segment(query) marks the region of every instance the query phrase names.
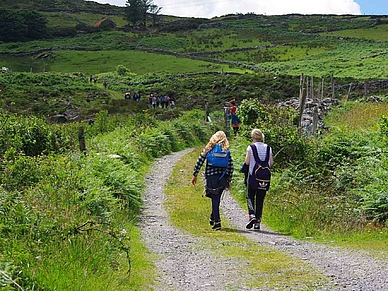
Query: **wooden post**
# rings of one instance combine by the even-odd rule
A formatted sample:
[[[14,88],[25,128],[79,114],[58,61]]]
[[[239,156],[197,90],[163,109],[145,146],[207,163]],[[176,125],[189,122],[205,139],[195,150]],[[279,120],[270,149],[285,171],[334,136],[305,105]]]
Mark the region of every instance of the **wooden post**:
[[[322,100],[321,89],[321,87],[322,85],[320,81],[318,84],[317,94],[317,98],[318,100]]]
[[[230,113],[229,104],[228,102],[225,102],[224,107],[224,113],[225,129],[225,133],[228,138],[230,135],[230,121],[229,117]]]
[[[84,131],[84,129],[81,125],[78,129],[78,133],[79,143],[80,151],[86,155],[86,145]]]
[[[315,135],[317,131],[318,123],[318,117],[319,119],[318,112],[318,106],[315,106],[314,111],[313,119],[313,123],[312,134]]]
[[[311,92],[310,95],[311,99],[315,100],[314,99],[314,78],[315,77],[311,76],[311,83],[310,88]]]
[[[347,95],[346,94],[346,98],[345,102],[347,102],[349,98],[352,86],[352,83],[350,83]]]
[[[298,127],[301,128],[302,116],[304,109],[306,98],[305,94],[304,93],[304,88],[305,78],[303,74],[300,77],[300,88],[299,105],[299,112],[298,123]]]
[[[306,86],[306,91],[305,89],[306,93],[306,98],[310,98],[310,92],[309,83],[310,85],[309,81],[309,78],[308,77],[304,77],[306,78],[305,82]]]
[[[335,94],[334,81],[334,77],[332,72],[331,75],[331,81],[332,95],[333,100],[335,96]]]
[[[208,119],[210,119],[209,114],[208,102],[206,100],[205,103],[206,101],[205,106],[205,118],[206,122],[207,122],[211,121]]]

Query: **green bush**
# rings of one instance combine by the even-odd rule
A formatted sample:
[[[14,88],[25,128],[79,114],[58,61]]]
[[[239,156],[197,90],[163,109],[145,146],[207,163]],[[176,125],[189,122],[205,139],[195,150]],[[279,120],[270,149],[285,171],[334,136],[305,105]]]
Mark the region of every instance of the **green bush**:
[[[40,165],[40,159],[36,157],[29,157],[22,154],[17,155],[14,149],[9,149],[5,154],[3,162],[3,170],[1,176],[3,186],[8,190],[14,191],[23,189],[26,187],[31,186],[35,184],[44,178],[44,174],[41,170]]]
[[[254,128],[260,129],[265,135],[265,142],[271,146],[276,157],[275,167],[283,168],[293,164],[297,164],[305,160],[306,155],[311,151],[311,146],[305,138],[298,133],[298,129],[294,124],[296,113],[290,110],[264,105],[257,100],[251,99],[243,100],[239,109],[239,116],[242,120],[242,124],[240,134],[250,139],[251,130]]]
[[[388,144],[388,119],[387,117],[383,115],[380,120],[379,124],[380,130],[380,135],[382,139],[385,143],[387,146]]]
[[[130,70],[124,66],[122,65],[118,65],[116,68],[116,73],[120,76],[125,76],[129,71],[130,73]]]

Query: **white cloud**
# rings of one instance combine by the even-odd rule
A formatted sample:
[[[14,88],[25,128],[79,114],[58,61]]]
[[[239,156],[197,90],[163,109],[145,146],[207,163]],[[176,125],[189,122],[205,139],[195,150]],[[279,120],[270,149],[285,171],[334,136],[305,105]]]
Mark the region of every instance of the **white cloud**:
[[[261,14],[274,15],[295,13],[306,14],[361,14],[361,7],[353,0],[154,0],[154,4],[162,8],[161,13],[167,15],[172,15],[190,17],[204,17],[209,18],[226,14],[243,13],[243,14],[252,12],[256,14]],[[94,0],[100,3],[108,3],[119,6],[125,6],[126,0]]]

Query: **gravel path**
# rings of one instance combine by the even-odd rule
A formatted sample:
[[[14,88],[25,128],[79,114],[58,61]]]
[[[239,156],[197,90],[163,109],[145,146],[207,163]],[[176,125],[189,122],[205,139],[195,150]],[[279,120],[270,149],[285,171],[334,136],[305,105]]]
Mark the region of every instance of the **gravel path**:
[[[142,232],[142,238],[147,248],[158,256],[155,263],[159,271],[159,275],[154,290],[161,290],[165,291],[174,290],[196,291],[219,290],[263,290],[237,286],[245,286],[241,282],[247,278],[240,278],[236,276],[239,263],[210,253],[205,247],[201,247],[202,238],[194,237],[175,228],[170,224],[167,213],[163,204],[165,200],[164,191],[166,180],[161,180],[158,173],[162,171],[166,177],[170,175],[174,166],[180,158],[193,150],[188,149],[161,158],[156,160],[151,172],[145,177],[147,187],[143,197],[145,202],[140,224]],[[387,261],[373,259],[360,252],[314,243],[299,241],[279,234],[262,225],[262,231],[258,232],[245,230],[247,214],[227,192],[224,196],[221,205],[224,216],[228,218],[232,226],[237,228],[250,239],[281,251],[292,257],[300,259],[320,271],[329,278],[329,285],[318,290],[359,290],[365,291],[388,290],[388,266]]]

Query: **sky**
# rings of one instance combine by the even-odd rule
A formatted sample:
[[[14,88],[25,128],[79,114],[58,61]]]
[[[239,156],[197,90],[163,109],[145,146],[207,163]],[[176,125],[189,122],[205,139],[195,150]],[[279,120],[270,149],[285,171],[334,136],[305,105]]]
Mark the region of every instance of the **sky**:
[[[187,17],[197,17],[210,18],[227,14],[244,13],[250,13],[270,15],[276,15],[296,13],[303,14],[330,14],[377,15],[388,15],[388,0],[154,0],[154,4],[162,8],[160,14]],[[102,4],[109,4],[119,6],[125,6],[127,0],[92,0]]]

